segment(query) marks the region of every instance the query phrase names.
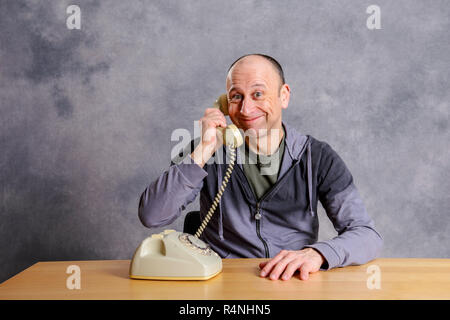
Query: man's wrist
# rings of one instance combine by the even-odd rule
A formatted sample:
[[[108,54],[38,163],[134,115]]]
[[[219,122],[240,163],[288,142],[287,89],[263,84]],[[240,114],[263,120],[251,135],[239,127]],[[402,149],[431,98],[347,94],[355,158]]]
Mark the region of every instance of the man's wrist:
[[[206,146],[201,143],[194,149],[195,150],[191,153],[191,157],[194,162],[202,168],[203,168],[205,164],[211,157],[214,152],[214,150],[211,151],[211,146]]]
[[[322,261],[321,264],[321,269],[323,269],[325,270],[329,268],[329,264],[327,259],[323,253],[318,249],[314,247],[312,246],[314,245],[309,245],[307,246],[306,246],[302,249],[313,249],[315,254],[316,253],[319,256]]]
[[[325,258],[322,254],[321,252],[314,248],[310,248],[313,249],[315,251],[320,258],[321,260],[321,267],[325,262],[326,264],[326,260]]]

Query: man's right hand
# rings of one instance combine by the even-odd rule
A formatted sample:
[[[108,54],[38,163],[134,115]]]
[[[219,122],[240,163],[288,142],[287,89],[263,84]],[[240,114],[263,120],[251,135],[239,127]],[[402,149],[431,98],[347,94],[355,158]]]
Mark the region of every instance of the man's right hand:
[[[203,117],[199,120],[202,130],[202,135],[200,143],[192,153],[191,158],[201,167],[205,166],[204,165],[211,157],[223,144],[223,140],[222,135],[220,131],[215,128],[220,127],[227,128],[226,120],[224,115],[219,109],[215,108],[206,109]]]

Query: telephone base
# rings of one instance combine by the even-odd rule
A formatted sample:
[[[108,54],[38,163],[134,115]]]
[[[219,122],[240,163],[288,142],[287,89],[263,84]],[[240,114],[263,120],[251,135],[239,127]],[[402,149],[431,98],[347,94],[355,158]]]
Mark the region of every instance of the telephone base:
[[[197,276],[193,277],[168,277],[148,276],[138,276],[130,275],[130,278],[134,279],[149,280],[168,280],[183,281],[202,280],[208,280],[216,276],[221,273],[221,270],[216,273],[208,276],[202,277]]]
[[[178,232],[174,230],[165,230],[158,234],[154,234],[144,240],[136,250],[130,265],[129,276],[133,279],[166,280],[207,280],[217,275],[222,269],[222,260],[219,255],[212,250],[207,244],[195,236],[185,233]]]

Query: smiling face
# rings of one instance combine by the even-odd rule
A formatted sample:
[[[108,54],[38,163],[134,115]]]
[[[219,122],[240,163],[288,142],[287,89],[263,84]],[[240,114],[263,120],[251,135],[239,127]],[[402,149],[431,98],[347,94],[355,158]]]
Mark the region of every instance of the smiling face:
[[[229,115],[233,123],[250,135],[261,137],[270,134],[270,129],[282,129],[281,118],[282,109],[288,108],[290,93],[289,85],[285,84],[281,85],[281,80],[279,75],[272,63],[262,57],[254,55],[245,57],[237,62],[229,71],[226,82],[229,105]]]

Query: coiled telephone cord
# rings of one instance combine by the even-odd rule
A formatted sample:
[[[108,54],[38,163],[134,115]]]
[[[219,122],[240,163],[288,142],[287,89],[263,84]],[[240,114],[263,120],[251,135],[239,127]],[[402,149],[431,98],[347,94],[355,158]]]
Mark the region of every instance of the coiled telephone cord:
[[[230,159],[228,160],[230,161],[224,176],[222,183],[216,196],[207,214],[203,220],[200,226],[195,234],[195,237],[199,238],[206,227],[216,209],[220,202],[223,193],[231,176],[235,162],[236,156],[236,150],[233,148],[229,148]]]

